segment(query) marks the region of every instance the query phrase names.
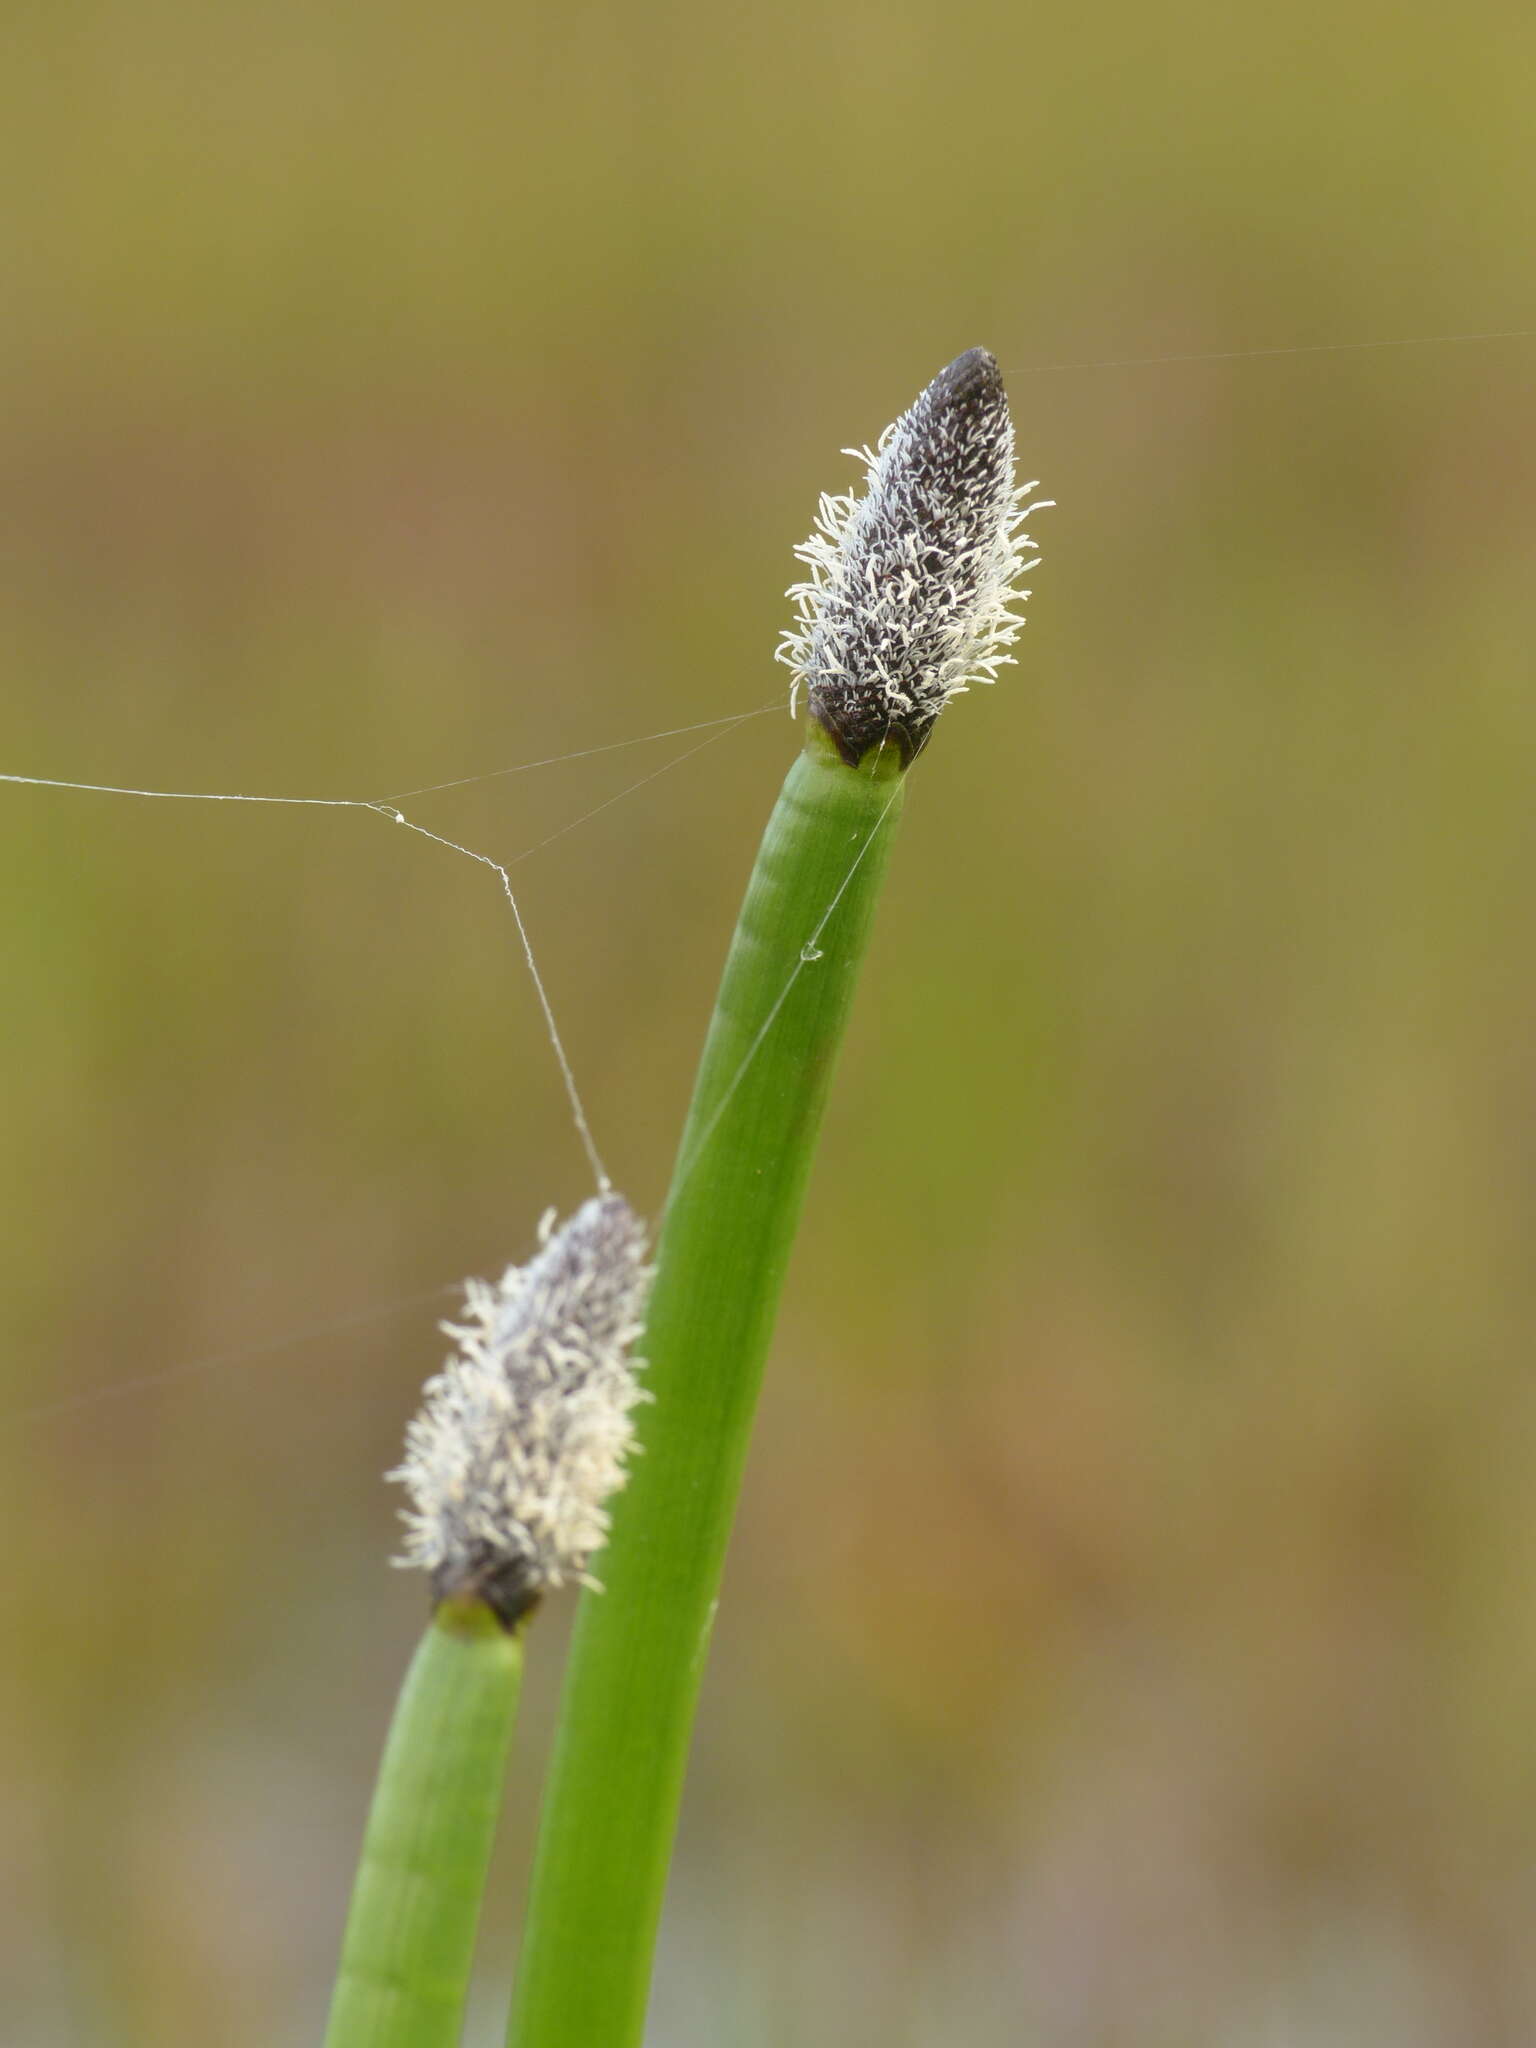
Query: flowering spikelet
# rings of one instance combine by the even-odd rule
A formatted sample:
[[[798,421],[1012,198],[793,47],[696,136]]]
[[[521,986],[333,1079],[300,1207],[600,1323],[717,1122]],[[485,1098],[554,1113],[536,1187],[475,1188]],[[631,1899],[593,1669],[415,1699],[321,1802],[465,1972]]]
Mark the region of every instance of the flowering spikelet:
[[[876,449],[847,450],[868,468],[864,494],[822,495],[815,533],[795,552],[812,574],[790,590],[798,612],[777,653],[794,673],[792,706],[803,683],[811,710],[852,766],[873,746],[894,739],[905,765],[918,753],[944,705],[974,682],[992,682],[1023,622],[1010,608],[1019,574],[1039,561],[1022,526],[1028,514],[1052,502],[1023,503],[1036,484],[1014,489],[1014,434],[997,363],[979,347],[962,354],[932,381],[908,411],[882,433]]]
[[[639,1334],[650,1273],[645,1230],[622,1197],[611,1193],[591,1199],[556,1231],[551,1211],[540,1227],[541,1249],[525,1267],[510,1267],[498,1283],[467,1282],[464,1320],[442,1326],[458,1348],[426,1387],[424,1406],[408,1428],[404,1462],[388,1476],[409,1490],[405,1555],[397,1562],[429,1571],[438,1598],[467,1592],[485,1599],[509,1626],[547,1590],[573,1578],[587,1584],[586,1563],[605,1541],[610,1522],[603,1502],[625,1482],[624,1461],[634,1438],[631,1410],[644,1399],[628,1349]]]

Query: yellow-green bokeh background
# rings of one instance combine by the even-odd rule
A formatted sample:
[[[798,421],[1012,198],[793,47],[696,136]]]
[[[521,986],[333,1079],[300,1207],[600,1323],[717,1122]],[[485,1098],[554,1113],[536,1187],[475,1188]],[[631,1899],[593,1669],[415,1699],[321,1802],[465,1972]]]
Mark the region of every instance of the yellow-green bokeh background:
[[[792,547],[862,441],[967,344],[1000,355],[1028,468],[1055,494],[1021,667],[956,709],[919,769],[787,1296],[709,1677],[661,1963],[656,2048],[1493,2045],[1536,2039],[1536,1070],[1532,339],[1219,358],[1212,354],[1536,327],[1536,21],[1527,8],[891,5],[449,6],[15,5],[0,26],[0,663],[4,770],[161,788],[362,796],[417,787],[767,704]],[[379,1481],[438,1341],[432,1301],[57,1415],[35,1407],[285,1337],[524,1254],[540,1211],[588,1185],[493,877],[362,814],[165,804],[1,788],[4,1661],[0,1661],[0,2032],[20,2048],[262,2048],[315,2041],[372,1764],[422,1595],[387,1569],[394,1502]],[[738,889],[794,739],[765,715],[607,809],[516,870],[596,1130],[623,1187],[654,1212]],[[417,799],[421,823],[507,860],[694,743],[678,739]],[[566,1617],[541,1620],[474,2025],[495,2041]]]

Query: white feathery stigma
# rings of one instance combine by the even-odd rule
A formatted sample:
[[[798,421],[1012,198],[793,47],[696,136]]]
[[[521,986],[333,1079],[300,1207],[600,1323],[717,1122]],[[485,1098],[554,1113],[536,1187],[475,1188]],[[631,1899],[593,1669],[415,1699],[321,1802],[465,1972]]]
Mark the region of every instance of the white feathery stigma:
[[[540,1249],[524,1267],[510,1267],[498,1282],[468,1281],[462,1322],[442,1324],[456,1350],[426,1387],[423,1407],[408,1427],[404,1462],[387,1476],[408,1489],[405,1554],[396,1562],[430,1572],[438,1598],[464,1593],[483,1597],[509,1626],[546,1591],[572,1579],[591,1585],[586,1568],[610,1529],[604,1502],[626,1482],[625,1461],[634,1444],[633,1408],[646,1399],[629,1349],[640,1334],[650,1276],[645,1229],[623,1198],[610,1192],[589,1200],[557,1230],[550,1211],[540,1226]]]
[[[919,752],[943,706],[975,682],[992,683],[1024,621],[1010,606],[1030,595],[1016,581],[1040,559],[1024,527],[1027,516],[1055,501],[1027,502],[1037,483],[1014,487],[1014,432],[997,363],[986,350],[971,349],[951,363],[881,436],[876,449],[847,450],[867,465],[863,494],[822,495],[815,532],[796,552],[811,574],[789,590],[797,609],[776,656],[793,670],[792,710],[804,685],[811,711],[852,765],[874,746],[894,739],[907,763]]]

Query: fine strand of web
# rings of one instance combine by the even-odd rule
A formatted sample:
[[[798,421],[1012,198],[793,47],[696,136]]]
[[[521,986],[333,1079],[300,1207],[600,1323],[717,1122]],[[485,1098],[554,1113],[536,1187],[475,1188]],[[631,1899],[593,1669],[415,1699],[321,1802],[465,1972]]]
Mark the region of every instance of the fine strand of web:
[[[594,1173],[600,1194],[611,1193],[613,1184],[597,1148],[567,1052],[533,948],[531,938],[507,868],[489,856],[476,851],[412,821],[398,810],[374,803],[368,806],[410,831],[492,870],[499,878],[514,919],[528,970],[545,1020],[546,1031],[560,1071],[576,1131]]]
[[[713,731],[709,736],[579,816],[516,855],[506,864],[510,867],[517,865],[607,810],[616,804],[726,736],[726,730]],[[746,718],[762,714],[749,712],[732,721],[731,731]],[[774,706],[764,708],[780,709],[780,700],[775,699]]]
[[[471,786],[476,783],[509,776],[711,728],[730,728],[782,707],[781,695],[748,711],[555,755],[412,790],[402,791],[375,800],[153,789],[0,772],[0,782],[25,786],[168,800],[341,808],[368,808],[405,801],[412,797]],[[684,760],[695,750],[691,748],[674,760]],[[649,777],[629,787],[640,788]]]
[[[1229,361],[1516,340],[1536,339],[1536,328],[1428,335],[1236,349],[1192,351],[1130,358],[1086,359],[1016,366],[1010,373],[1015,376],[1086,370],[1101,370]]]
[[[373,800],[283,796],[208,792],[174,791],[118,786],[0,772],[0,782],[24,786],[165,800],[378,810],[381,806]]]
[[[0,782],[35,787],[176,801],[220,802],[369,810],[493,869],[499,876],[513,911],[547,1027],[551,1033],[587,1155],[602,1189],[611,1185],[591,1137],[521,914],[506,871],[682,763],[748,721],[782,708],[782,695],[753,710],[500,770],[421,790],[425,794],[517,772],[524,767],[544,766],[695,731],[705,731],[708,736],[514,857],[506,866],[403,818],[393,801],[205,791],[174,791],[0,773]],[[350,1311],[235,1349],[180,1363],[15,1411],[9,1420],[27,1423],[94,1407],[181,1380],[263,1359],[291,1347],[454,1294],[457,1283],[450,1282],[403,1298]]]
[[[393,793],[383,801],[402,802],[418,796],[462,788],[474,784],[644,745],[656,740],[687,735],[712,728],[732,727],[780,707],[782,697],[776,696],[771,702],[749,710],[613,742],[605,743],[448,781]],[[689,757],[685,754],[676,758],[680,760]]]
[[[79,1391],[13,1411],[4,1418],[12,1426],[28,1425],[100,1406],[186,1380],[262,1362],[283,1351],[369,1325],[460,1293],[462,1284],[449,1282],[403,1297],[342,1312],[266,1338]]]
[[[692,731],[712,727],[709,736],[521,853],[506,865],[415,823],[391,807],[374,805],[407,829],[490,868],[500,879],[522,943],[527,968],[543,1013],[546,1030],[560,1070],[574,1124],[602,1194],[611,1192],[613,1184],[597,1148],[524,917],[509,875],[509,866],[520,862],[696,754],[745,721],[777,706],[778,702],[725,720],[706,721],[677,731]]]
[[[394,804],[375,800],[285,796],[248,793],[156,790],[136,786],[99,784],[2,772],[0,781],[14,785],[126,796],[149,800],[232,803],[359,810],[372,812],[487,868],[498,876],[512,914],[527,967],[566,1092],[573,1123],[601,1193],[611,1192],[612,1182],[596,1144],[568,1054],[532,944],[531,937],[507,868],[500,862],[409,819]],[[738,714],[731,723],[755,714]]]
[[[372,812],[491,870],[499,878],[514,920],[526,964],[567,1097],[573,1124],[601,1193],[611,1192],[612,1181],[598,1148],[507,865],[406,818],[394,800],[350,799],[228,792],[176,791],[91,783],[4,772],[0,781],[15,785],[171,801],[229,803],[360,810]],[[427,794],[561,762],[704,729],[709,736],[515,857],[519,862],[660,776],[745,722],[778,707],[779,699],[748,711],[634,738],[420,789],[414,794]]]
[[[742,1057],[687,1157],[680,1164],[669,1198],[669,1203],[687,1182],[704,1153],[725,1112],[760,1051],[807,964],[815,957],[819,940],[846,893],[903,787],[898,780],[869,833],[864,839],[808,938],[804,941],[798,959]]]
[[[15,784],[166,800],[249,803],[350,809],[366,811],[382,817],[490,869],[499,877],[512,913],[530,975],[565,1088],[576,1131],[602,1194],[611,1191],[612,1183],[597,1148],[524,919],[506,867],[499,862],[412,821],[391,804],[375,800],[281,797],[207,792],[175,792],[71,782],[6,773],[0,780]]]

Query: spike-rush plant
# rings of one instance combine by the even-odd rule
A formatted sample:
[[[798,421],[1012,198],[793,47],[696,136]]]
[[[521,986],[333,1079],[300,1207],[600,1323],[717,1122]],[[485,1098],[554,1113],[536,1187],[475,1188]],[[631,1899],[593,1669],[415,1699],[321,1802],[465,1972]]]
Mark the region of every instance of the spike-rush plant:
[[[603,1193],[497,1289],[472,1285],[458,1354],[432,1383],[398,1475],[411,1493],[407,1560],[429,1570],[438,1606],[397,1708],[365,1840],[326,2048],[436,2048],[457,2038],[520,1669],[521,1630],[543,1592],[572,1577],[584,1580],[514,1992],[508,2048],[635,2048],[642,2038],[654,1945],[696,1700],[758,1387],[828,1087],[911,767],[946,704],[975,681],[991,682],[1023,623],[1010,607],[1033,556],[1024,525],[1034,484],[1015,489],[1012,427],[996,362],[977,348],[951,363],[868,451],[863,492],[822,499],[816,532],[798,552],[810,575],[792,591],[799,614],[780,651],[808,705],[806,741],[768,823],[727,960],[665,1211],[645,1323],[646,1392],[628,1360],[650,1278],[641,1228],[619,1196]],[[643,1450],[609,1519],[603,1503],[623,1483],[634,1407],[644,1400]],[[600,1591],[585,1565],[606,1537]]]
[[[644,1397],[630,1356],[649,1279],[644,1230],[623,1199],[609,1192],[588,1202],[556,1233],[544,1218],[541,1250],[525,1268],[510,1268],[497,1285],[469,1282],[464,1323],[445,1326],[457,1349],[428,1387],[395,1477],[409,1490],[405,1563],[429,1571],[437,1606],[397,1706],[369,1817],[332,2004],[326,2048],[450,2048],[458,2041],[522,1669],[522,1629],[544,1593],[585,1572],[608,1530],[604,1501],[623,1483],[634,1408]]]

